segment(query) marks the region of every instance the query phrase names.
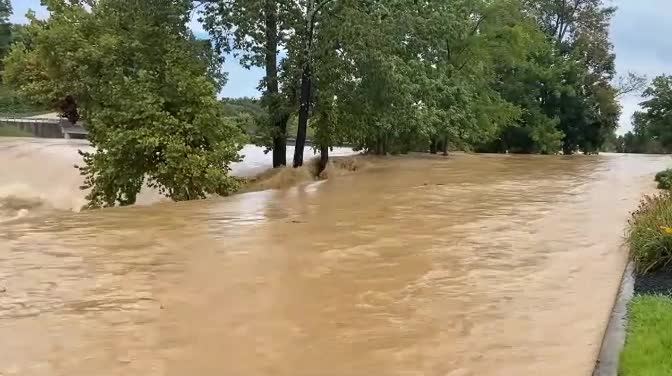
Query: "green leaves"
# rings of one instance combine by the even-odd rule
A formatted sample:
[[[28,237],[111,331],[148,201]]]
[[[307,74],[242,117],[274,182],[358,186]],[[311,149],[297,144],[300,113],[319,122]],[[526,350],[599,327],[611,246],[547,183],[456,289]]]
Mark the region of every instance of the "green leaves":
[[[228,164],[238,160],[238,151],[244,139],[236,126],[224,120],[221,106],[217,100],[215,87],[220,78],[213,74],[220,71],[216,57],[195,40],[185,25],[191,4],[165,0],[138,1],[128,0],[102,0],[85,7],[81,3],[49,1],[50,17],[44,24],[34,20],[29,27],[33,48],[18,43],[7,59],[6,80],[28,96],[45,103],[53,103],[67,95],[73,95],[82,110],[91,142],[97,151],[83,154],[85,165],[79,169],[86,178],[82,188],[88,190],[89,207],[96,207],[133,204],[144,183],[177,201],[203,198],[210,194],[225,195],[236,189],[237,180],[228,176]]]
[[[672,76],[662,75],[654,79],[649,87],[644,91],[643,96],[646,100],[639,104],[644,110],[635,113],[633,117],[634,134],[630,134],[626,141],[626,151],[633,152],[644,152],[657,153],[664,152],[669,153],[672,149],[672,115],[670,111],[672,108]]]

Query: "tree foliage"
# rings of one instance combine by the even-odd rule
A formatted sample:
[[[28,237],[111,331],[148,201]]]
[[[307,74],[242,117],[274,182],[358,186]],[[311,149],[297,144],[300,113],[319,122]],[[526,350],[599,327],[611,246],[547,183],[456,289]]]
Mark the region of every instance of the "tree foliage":
[[[26,96],[43,103],[57,104],[69,95],[75,99],[89,132],[89,139],[97,151],[83,154],[85,165],[80,168],[86,179],[83,188],[89,189],[89,206],[94,207],[132,204],[144,184],[153,187],[174,200],[202,199],[208,194],[225,195],[235,189],[237,181],[228,176],[228,164],[238,159],[238,151],[243,140],[237,127],[223,120],[222,107],[217,101],[215,87],[222,77],[214,73],[213,54],[205,53],[186,26],[191,9],[191,1],[153,0],[100,0],[95,2],[51,0],[45,2],[51,14],[47,21],[39,21],[33,17],[27,30],[31,43],[30,47],[22,42],[15,44],[6,60],[5,80],[16,87]]]
[[[415,150],[437,152],[452,147],[499,152],[552,153],[596,152],[614,132],[621,111],[616,97],[641,87],[641,80],[635,74],[615,81],[614,56],[608,33],[609,22],[615,11],[601,0],[512,0],[494,2],[483,0],[459,0],[447,2],[404,0],[299,0],[272,2],[277,24],[278,45],[284,50],[279,63],[273,66],[280,80],[279,98],[298,115],[296,166],[302,164],[300,146],[308,125],[314,128],[318,146],[324,154],[335,143],[346,142],[368,152],[384,154]],[[267,14],[269,1],[250,2],[220,1],[206,11],[206,26],[227,51],[242,50],[243,64],[268,64],[268,35],[264,19],[252,15]]]
[[[346,143],[369,153],[384,154],[414,151],[445,152],[453,148],[491,152],[552,153],[598,152],[608,144],[620,148],[614,133],[621,110],[616,98],[641,89],[646,79],[633,74],[617,78],[608,27],[615,10],[603,0],[462,0],[440,1],[396,0],[116,0],[47,0],[51,16],[46,22],[31,18],[6,59],[5,79],[27,97],[54,107],[70,94],[90,129],[97,153],[84,156],[87,164],[83,169],[94,206],[132,203],[143,183],[155,186],[176,200],[200,198],[210,193],[227,194],[236,183],[226,175],[228,162],[235,160],[242,131],[254,135],[254,141],[273,150],[273,167],[285,165],[288,123],[296,124],[295,168],[302,164],[306,136],[311,132],[324,169],[331,146]],[[220,69],[223,58],[236,57],[244,67],[264,67],[265,75],[258,87],[264,92],[258,104],[246,100],[217,102],[214,95],[227,79]],[[654,110],[638,115],[643,134],[653,134],[662,146],[667,140],[661,129],[664,121],[653,117]],[[192,12],[197,12],[213,40],[197,41],[185,26]]]
[[[263,103],[268,112],[265,121],[266,127],[259,130],[266,130],[264,134],[257,138],[257,142],[273,151],[273,167],[286,166],[286,149],[287,125],[291,109],[279,87],[278,50],[286,47],[287,41],[292,35],[287,22],[289,14],[293,12],[294,1],[286,0],[202,0],[197,2],[201,8],[201,16],[205,29],[209,31],[217,50],[222,53],[235,55],[244,67],[263,67],[266,75],[258,87],[263,91]]]
[[[639,111],[634,114],[632,121],[634,129],[620,138],[618,143],[619,151],[629,153],[672,153],[672,76],[666,75],[662,75],[654,79],[651,84],[643,93],[644,100],[640,105],[643,111]]]
[[[0,59],[2,59],[7,55],[8,51],[13,39],[12,36],[12,26],[10,22],[9,23],[9,18],[12,13],[12,8],[10,0],[0,0]]]
[[[580,150],[587,153],[597,152],[617,128],[620,109],[617,99],[618,95],[638,89],[637,77],[634,73],[622,81],[624,86],[617,88],[611,85],[615,74],[613,48],[609,40],[608,25],[616,9],[604,5],[603,0],[532,0],[525,3],[532,18],[538,24],[538,31],[530,30],[535,40],[527,60],[523,63],[501,67],[504,79],[501,89],[507,99],[520,106],[524,114],[520,120],[504,128],[499,138],[484,149],[499,151],[555,153],[561,149],[566,155]]]

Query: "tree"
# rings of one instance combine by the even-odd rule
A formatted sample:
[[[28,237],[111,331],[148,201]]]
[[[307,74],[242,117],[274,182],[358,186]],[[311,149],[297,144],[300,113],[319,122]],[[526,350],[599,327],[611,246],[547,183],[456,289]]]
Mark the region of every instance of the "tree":
[[[555,40],[558,50],[571,64],[564,79],[567,90],[561,95],[558,105],[560,122],[559,127],[564,132],[563,151],[568,155],[580,149],[587,153],[599,150],[607,135],[616,129],[620,110],[616,98],[619,92],[610,85],[615,73],[615,56],[612,51],[613,47],[609,39],[609,22],[616,9],[605,5],[603,0],[542,0],[536,2],[537,19],[543,30]]]
[[[608,25],[615,8],[604,6],[603,0],[530,0],[525,2],[525,13],[531,16],[538,27],[538,32],[528,28],[527,34],[533,42],[527,61],[513,65],[500,65],[502,80],[499,89],[507,100],[520,106],[523,111],[523,117],[504,130],[495,144],[486,145],[487,150],[552,153],[562,149],[565,154],[571,154],[579,150],[589,153],[598,151],[607,138],[614,133],[620,113],[617,97],[628,92],[636,91],[641,85],[639,76],[632,74],[619,80],[621,86],[615,87],[611,83],[615,73],[612,47],[608,37]]]
[[[634,72],[627,72],[627,74],[623,76],[619,76],[616,81],[614,85],[618,98],[629,94],[633,94],[640,93],[645,90],[648,84],[648,78],[644,75],[640,75]]]
[[[662,75],[654,79],[649,87],[644,91],[643,96],[646,100],[639,104],[644,111],[638,111],[633,115],[634,135],[632,144],[636,145],[637,152],[663,152],[667,153],[672,152],[672,76]]]
[[[10,0],[0,0],[0,61],[7,55],[10,46],[12,42],[12,26],[8,19],[12,13],[12,8]]]
[[[292,37],[287,28],[287,18],[293,7],[293,1],[283,0],[203,0],[202,20],[205,28],[210,33],[220,53],[234,53],[240,57],[241,64],[246,67],[256,66],[265,68],[265,76],[259,87],[263,90],[263,102],[268,111],[268,132],[272,141],[270,145],[264,145],[273,150],[273,167],[286,166],[286,143],[287,123],[289,119],[289,106],[282,94],[280,93],[278,55],[279,49],[286,45],[286,39]]]
[[[498,127],[511,119],[517,112],[490,87],[494,76],[492,61],[498,52],[514,54],[509,41],[495,43],[499,32],[508,33],[505,23],[510,21],[508,12],[516,8],[514,2],[490,6],[488,2],[466,0],[447,3],[419,3],[412,1],[364,3],[344,0],[325,4],[321,10],[326,13],[316,24],[311,52],[312,112],[319,118],[315,125],[367,151],[380,154],[404,152],[415,150],[440,149],[445,153],[449,144],[466,147],[478,139],[491,136]],[[324,118],[331,119],[327,128]],[[302,60],[290,54],[290,59]]]
[[[29,27],[32,49],[19,42],[13,47],[6,61],[5,80],[16,87],[25,95],[42,102],[56,103],[69,95],[75,100],[89,131],[89,138],[96,152],[82,153],[85,164],[80,169],[85,178],[83,189],[89,189],[89,207],[95,207],[133,204],[144,183],[176,201],[204,198],[208,194],[225,195],[236,189],[237,180],[228,176],[228,163],[238,160],[238,151],[243,140],[237,127],[224,121],[215,91],[216,78],[208,74],[213,63],[194,41],[193,35],[185,26],[191,10],[191,1],[153,0],[101,0],[94,2],[73,2],[62,0],[48,0],[50,19],[42,22],[32,17]]]

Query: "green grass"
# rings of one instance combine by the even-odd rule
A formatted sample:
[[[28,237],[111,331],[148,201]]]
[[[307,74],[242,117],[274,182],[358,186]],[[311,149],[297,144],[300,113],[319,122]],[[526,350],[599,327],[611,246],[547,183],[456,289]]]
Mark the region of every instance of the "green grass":
[[[646,196],[642,201],[638,210],[633,213],[629,225],[627,240],[633,260],[639,273],[647,273],[663,267],[672,262],[672,192],[665,192],[654,196]]]
[[[31,137],[33,136],[29,133],[17,128],[10,127],[0,126],[0,137]]]
[[[672,375],[672,299],[668,297],[656,296],[637,296],[629,303],[629,324],[625,346],[620,356],[619,376],[667,376]]]
[[[661,189],[666,189],[668,190],[672,189],[672,169],[667,169],[665,170],[660,172],[656,174],[655,179],[656,182],[658,182],[658,188]]]

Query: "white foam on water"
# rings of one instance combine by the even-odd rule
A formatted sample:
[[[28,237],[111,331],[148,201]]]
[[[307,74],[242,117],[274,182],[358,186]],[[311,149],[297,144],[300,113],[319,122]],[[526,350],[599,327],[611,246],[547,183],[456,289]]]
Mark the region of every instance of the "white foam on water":
[[[40,212],[54,210],[78,212],[86,203],[86,191],[79,189],[84,180],[75,166],[84,163],[77,150],[91,151],[92,147],[84,140],[21,138],[0,138],[0,202],[0,221],[13,220],[29,214],[33,215]],[[255,175],[271,167],[272,155],[264,152],[264,148],[246,144],[240,152],[243,161],[231,164],[232,175],[247,177]],[[154,190],[146,188],[139,194],[137,204],[144,205],[166,200]],[[331,154],[335,156],[353,154],[350,148],[334,148]],[[304,159],[308,160],[316,155],[312,148],[305,148]],[[288,163],[292,161],[294,148],[290,146],[287,151]]]

